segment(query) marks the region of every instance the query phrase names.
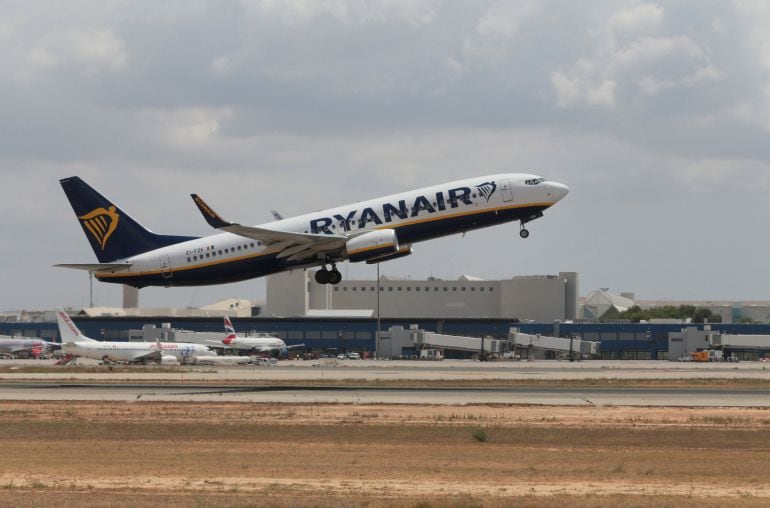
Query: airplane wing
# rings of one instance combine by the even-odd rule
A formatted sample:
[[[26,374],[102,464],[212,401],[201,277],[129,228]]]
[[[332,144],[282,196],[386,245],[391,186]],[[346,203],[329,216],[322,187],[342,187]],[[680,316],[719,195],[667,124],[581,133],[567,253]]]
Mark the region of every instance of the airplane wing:
[[[94,263],[90,264],[56,264],[55,267],[60,267],[84,270],[94,272],[113,272],[127,270],[131,267],[132,263]]]
[[[156,350],[147,353],[135,356],[132,361],[136,362],[139,361],[148,361],[146,360],[155,361],[162,361],[162,351]]]
[[[305,344],[298,344],[294,345],[288,345],[287,344],[286,349],[295,349],[304,348],[305,346]]]
[[[230,222],[224,220],[196,194],[190,194],[208,224],[215,228],[248,238],[260,241],[280,251],[277,257],[295,260],[310,257],[319,252],[331,251],[342,248],[349,237],[338,235],[324,235],[288,232],[248,226]]]

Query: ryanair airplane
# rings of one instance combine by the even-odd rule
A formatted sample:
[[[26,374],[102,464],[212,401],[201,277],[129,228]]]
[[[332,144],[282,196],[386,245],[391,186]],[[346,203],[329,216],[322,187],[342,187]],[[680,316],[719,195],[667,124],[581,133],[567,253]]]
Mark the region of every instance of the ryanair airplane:
[[[225,232],[205,237],[173,236],[152,233],[78,177],[62,179],[61,184],[100,263],[80,264],[61,264],[56,266],[92,271],[98,280],[129,285],[139,288],[147,286],[193,286],[229,283],[289,270],[321,266],[314,277],[319,284],[337,284],[343,279],[335,264],[343,261],[377,263],[410,255],[414,243],[518,220],[522,239],[530,236],[525,224],[542,216],[544,211],[566,196],[569,191],[567,186],[530,174],[500,174],[462,180],[290,218],[283,218],[276,212],[274,221],[256,226],[246,226],[224,220],[195,193],[192,198],[209,225]]]

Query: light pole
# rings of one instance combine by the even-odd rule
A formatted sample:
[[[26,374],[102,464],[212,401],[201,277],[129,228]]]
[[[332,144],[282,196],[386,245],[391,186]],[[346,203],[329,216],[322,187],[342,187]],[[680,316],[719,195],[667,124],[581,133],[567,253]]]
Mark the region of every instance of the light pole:
[[[376,317],[376,356],[379,360],[381,356],[380,345],[380,332],[381,328],[380,321],[380,264],[379,262],[375,264],[377,268],[376,283],[377,304]]]

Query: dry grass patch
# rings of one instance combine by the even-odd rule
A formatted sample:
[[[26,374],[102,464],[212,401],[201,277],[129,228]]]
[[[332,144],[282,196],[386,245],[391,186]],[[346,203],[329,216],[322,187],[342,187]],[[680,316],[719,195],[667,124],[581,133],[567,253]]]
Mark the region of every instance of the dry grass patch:
[[[627,506],[760,506],[770,501],[770,442],[765,438],[768,410],[750,409],[580,408],[501,406],[443,407],[439,406],[327,405],[43,402],[0,402],[0,505],[28,506],[54,503],[87,506],[109,499],[113,506],[146,505],[149,499],[168,506],[265,504],[275,506],[508,506],[513,503],[528,506],[589,506],[612,504]]]

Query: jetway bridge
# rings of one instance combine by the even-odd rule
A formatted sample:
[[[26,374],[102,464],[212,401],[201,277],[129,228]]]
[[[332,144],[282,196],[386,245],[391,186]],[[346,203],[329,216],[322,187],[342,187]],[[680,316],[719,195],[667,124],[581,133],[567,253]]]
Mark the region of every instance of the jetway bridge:
[[[441,334],[418,329],[415,324],[408,329],[401,327],[392,327],[383,334],[379,351],[379,357],[393,357],[408,356],[424,349],[445,350],[478,353],[482,355],[509,356],[518,356],[530,358],[559,358],[577,355],[581,357],[595,357],[599,355],[600,342],[519,333],[517,329],[512,328],[507,338],[503,339],[471,337]]]
[[[558,354],[576,354],[588,357],[595,357],[599,355],[600,342],[596,341],[590,341],[573,338],[565,338],[537,335],[527,334],[512,330],[508,338],[516,352],[526,352],[528,357],[534,356],[541,356],[541,353],[546,351]]]

